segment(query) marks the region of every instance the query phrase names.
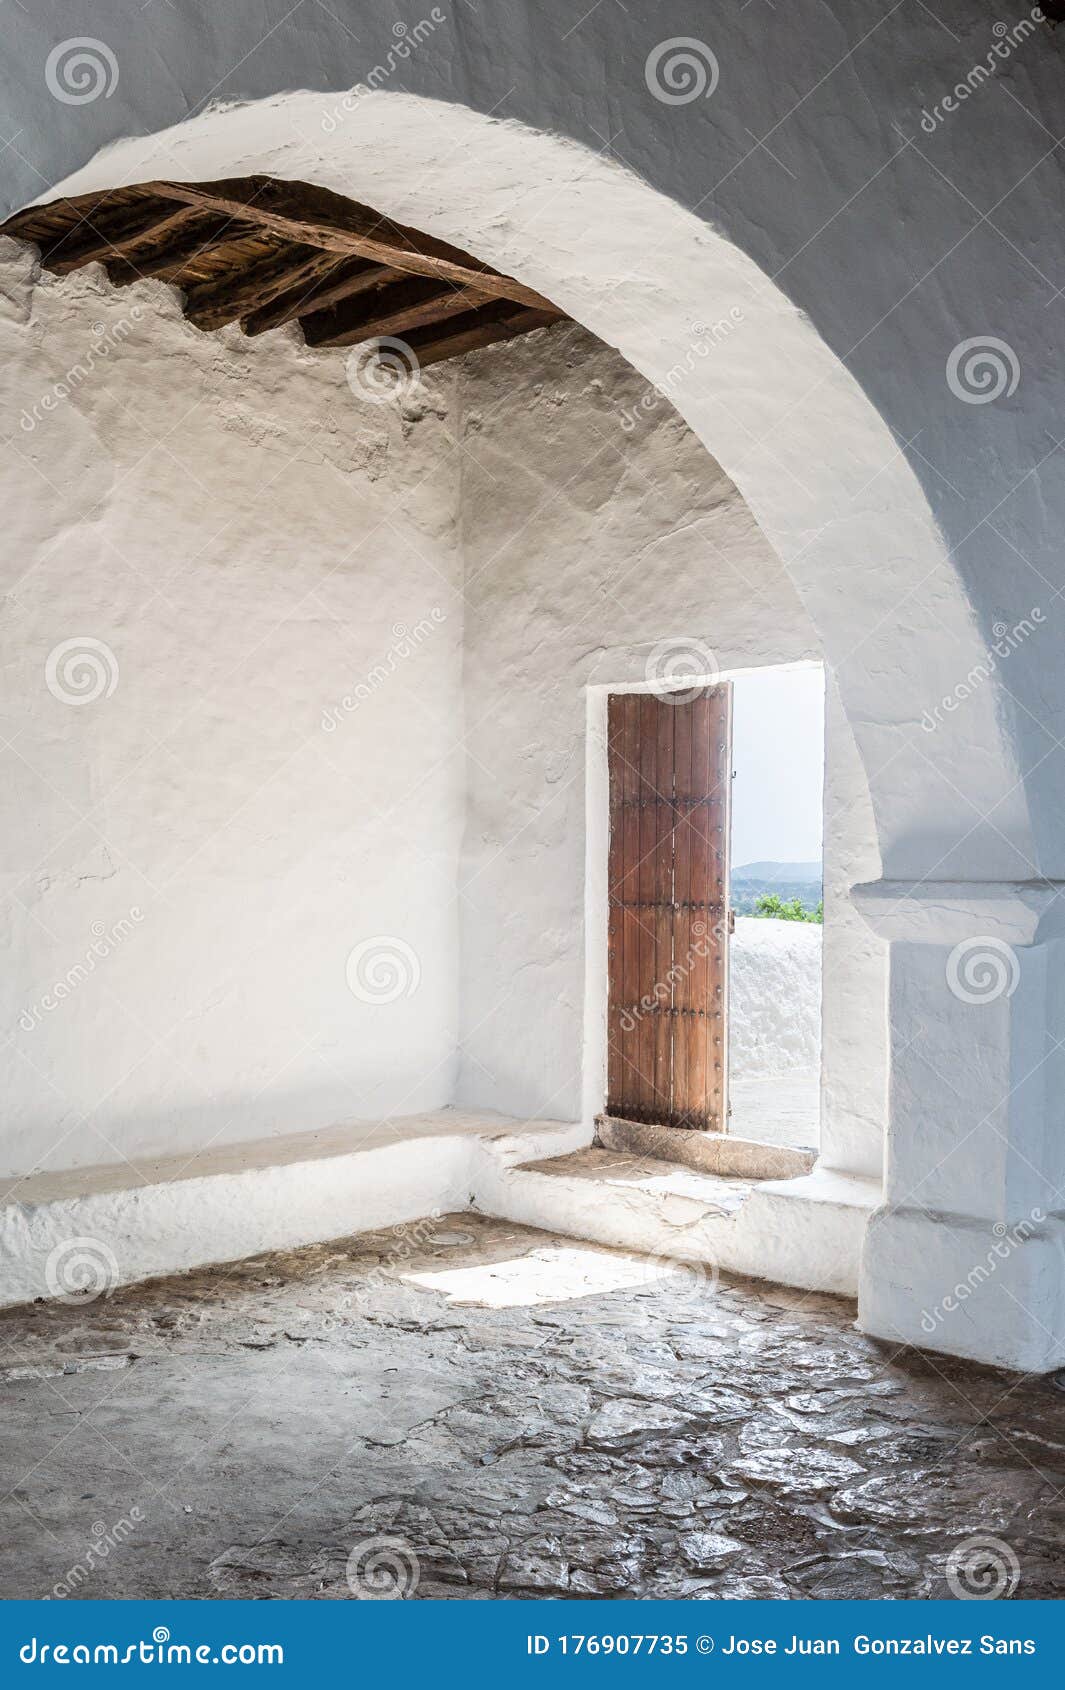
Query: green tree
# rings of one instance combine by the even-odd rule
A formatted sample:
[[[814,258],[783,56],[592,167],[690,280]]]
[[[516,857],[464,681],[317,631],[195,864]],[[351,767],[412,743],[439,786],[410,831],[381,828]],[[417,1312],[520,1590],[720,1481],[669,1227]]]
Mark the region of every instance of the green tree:
[[[756,917],[781,919],[781,920],[823,923],[823,899],[819,901],[815,909],[808,909],[798,897],[785,901],[777,893],[763,893],[758,896],[755,902],[753,913]]]

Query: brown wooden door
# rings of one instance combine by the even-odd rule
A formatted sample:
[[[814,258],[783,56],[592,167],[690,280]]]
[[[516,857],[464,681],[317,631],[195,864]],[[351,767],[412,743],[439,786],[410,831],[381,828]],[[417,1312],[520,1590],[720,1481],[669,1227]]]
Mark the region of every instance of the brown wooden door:
[[[614,694],[608,699],[608,754],[610,799],[609,898],[609,1040],[607,1113],[630,1120],[712,1131],[727,1129],[727,1047],[726,1040],[732,684],[723,683],[692,694]]]

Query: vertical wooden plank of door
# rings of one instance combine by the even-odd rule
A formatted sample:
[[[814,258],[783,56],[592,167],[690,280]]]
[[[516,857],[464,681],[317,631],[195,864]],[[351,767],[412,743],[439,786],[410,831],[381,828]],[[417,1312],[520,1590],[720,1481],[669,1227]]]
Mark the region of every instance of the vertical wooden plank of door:
[[[690,948],[686,961],[689,987],[685,1020],[689,1045],[688,1068],[688,1093],[685,1102],[685,1124],[705,1131],[709,1126],[707,1049],[710,994],[710,951],[713,943],[709,930],[714,918],[709,908],[710,849],[708,801],[710,770],[710,700],[705,690],[691,701],[692,736],[690,797],[688,806],[691,845]]]
[[[668,1120],[677,1126],[684,1123],[690,1089],[690,1045],[687,1009],[690,991],[688,964],[691,942],[691,828],[688,814],[692,776],[692,716],[689,704],[675,705],[673,794],[674,842],[673,947],[675,963],[674,985],[672,994],[673,1054],[672,1084]]]
[[[654,877],[655,977],[654,990],[655,996],[654,1107],[658,1121],[669,1121],[672,1106],[673,1014],[672,990],[674,909],[674,828],[673,781],[675,708],[668,699],[656,699],[657,737],[656,779],[657,783],[655,870]]]
[[[708,895],[708,938],[710,943],[707,1012],[707,1107],[710,1130],[728,1131],[728,1044],[727,1040],[730,884],[729,863],[731,807],[732,733],[732,683],[723,683],[709,690],[710,765],[709,769],[707,827],[710,849]]]
[[[651,694],[637,695],[639,710],[639,815],[640,856],[638,882],[640,937],[639,991],[636,998],[639,1011],[637,1047],[638,1055],[640,1120],[654,1120],[656,1111],[655,1080],[656,1017],[653,1008],[656,960],[656,938],[654,905],[658,832],[657,779],[657,699]]]
[[[608,1098],[609,1112],[624,1116],[630,1112],[638,1096],[637,1029],[630,1012],[638,994],[639,945],[638,910],[633,907],[636,897],[639,854],[638,766],[638,723],[635,710],[636,699],[630,695],[620,695],[611,701],[615,708],[618,729],[615,741],[614,800],[620,843],[617,861],[619,872],[616,895],[620,910],[620,945],[616,991],[618,1015],[615,1054],[615,1083]]]
[[[625,971],[624,951],[625,931],[625,912],[623,904],[624,858],[624,811],[622,803],[624,774],[625,695],[609,695],[607,702],[607,744],[609,823],[608,868],[608,1011],[607,1112],[617,1112],[623,1103],[625,1067],[624,1003],[623,998]]]

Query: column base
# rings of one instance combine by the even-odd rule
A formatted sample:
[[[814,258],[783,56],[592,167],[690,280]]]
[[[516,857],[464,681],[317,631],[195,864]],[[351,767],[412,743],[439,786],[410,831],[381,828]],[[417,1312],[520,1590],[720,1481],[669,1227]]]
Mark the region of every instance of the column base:
[[[882,1205],[870,1218],[863,1249],[859,1290],[859,1329],[877,1338],[1023,1372],[1046,1373],[1065,1366],[1065,1226],[1038,1211],[1007,1223]]]

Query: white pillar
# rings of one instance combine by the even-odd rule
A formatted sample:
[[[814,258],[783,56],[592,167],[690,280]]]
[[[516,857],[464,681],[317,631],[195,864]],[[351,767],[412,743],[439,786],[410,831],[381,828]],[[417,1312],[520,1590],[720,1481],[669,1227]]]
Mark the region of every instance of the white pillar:
[[[872,927],[889,944],[889,1110],[884,1201],[870,1219],[863,1251],[858,1324],[875,1336],[1032,1372],[1065,1366],[1065,1164],[1059,1123],[1065,1072],[1052,1028],[1058,1018],[1055,986],[1065,922],[1065,895],[1057,883],[878,883],[854,889],[853,897]]]

